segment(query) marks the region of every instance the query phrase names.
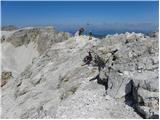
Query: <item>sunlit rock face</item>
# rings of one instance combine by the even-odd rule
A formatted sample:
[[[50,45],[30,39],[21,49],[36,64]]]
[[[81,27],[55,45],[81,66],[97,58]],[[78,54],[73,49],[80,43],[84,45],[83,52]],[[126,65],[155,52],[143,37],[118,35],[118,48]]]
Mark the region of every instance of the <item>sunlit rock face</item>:
[[[2,49],[2,69],[13,73],[12,75],[2,87],[2,118],[102,118],[129,118],[127,119],[136,118],[155,118],[159,117],[158,110],[159,112],[159,105],[158,68],[159,64],[158,55],[158,36],[154,37],[146,36],[140,33],[131,33],[108,35],[104,39],[93,38],[89,41],[89,36],[81,35],[71,36],[67,33],[58,33],[51,27],[39,28],[28,27],[28,28],[19,29],[14,31],[2,31],[3,35],[3,42],[1,43]],[[87,56],[89,51],[91,52],[92,59],[89,64],[85,65],[83,59]]]
[[[55,31],[52,27],[36,28],[30,27],[26,27],[28,28],[24,28],[12,31],[2,31],[2,36],[1,40],[2,42],[1,46],[2,50],[2,71],[7,70],[11,71],[16,75],[20,73],[29,65],[31,65],[34,59],[42,54],[49,48],[55,43],[60,42],[67,39],[70,35],[67,33],[59,33]]]

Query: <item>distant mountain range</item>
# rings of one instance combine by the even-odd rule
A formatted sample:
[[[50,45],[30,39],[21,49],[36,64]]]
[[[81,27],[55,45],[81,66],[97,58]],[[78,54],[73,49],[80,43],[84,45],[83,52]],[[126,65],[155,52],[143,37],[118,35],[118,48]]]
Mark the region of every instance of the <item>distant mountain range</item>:
[[[157,31],[158,25],[157,25],[150,23],[139,23],[135,24],[123,23],[104,23],[95,25],[93,24],[87,23],[82,25],[75,24],[77,25],[71,24],[65,24],[67,25],[61,24],[57,24],[51,25],[51,24],[48,26],[54,26],[55,29],[60,32],[68,32],[74,35],[79,28],[83,27],[85,29],[85,33],[83,34],[89,34],[87,33],[92,32],[94,37],[101,37],[99,38],[106,36],[107,34],[111,34],[121,33],[130,32],[141,33],[145,34],[152,33],[156,31]],[[14,30],[15,30],[19,27],[12,25],[1,26],[1,30],[9,31]],[[38,27],[40,26],[44,26],[42,25],[33,25]]]
[[[2,26],[1,29],[3,31],[7,31],[16,30],[18,28],[16,26],[12,25],[8,25],[6,26]]]

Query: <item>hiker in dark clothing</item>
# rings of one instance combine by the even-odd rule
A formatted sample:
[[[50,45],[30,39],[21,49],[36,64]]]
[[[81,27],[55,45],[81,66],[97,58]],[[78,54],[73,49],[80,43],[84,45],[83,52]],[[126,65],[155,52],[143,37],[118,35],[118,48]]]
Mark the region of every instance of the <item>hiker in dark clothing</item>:
[[[84,28],[80,28],[79,31],[79,36],[82,35],[83,32],[85,31]]]
[[[81,66],[88,65],[91,63],[92,59],[92,57],[91,52],[88,52],[89,55],[84,58],[83,61],[83,62],[86,63]]]
[[[92,34],[93,36],[92,32],[89,32],[89,40],[92,40]]]

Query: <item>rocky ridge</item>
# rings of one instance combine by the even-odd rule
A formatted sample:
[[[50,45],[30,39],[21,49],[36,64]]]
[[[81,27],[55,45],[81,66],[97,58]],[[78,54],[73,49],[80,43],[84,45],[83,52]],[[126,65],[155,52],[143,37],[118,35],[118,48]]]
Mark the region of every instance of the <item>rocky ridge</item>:
[[[32,59],[32,62],[26,64],[23,70],[19,72],[8,81],[7,84],[2,87],[2,118],[139,118],[159,118],[159,103],[158,68],[159,64],[158,55],[158,36],[153,37],[145,36],[140,33],[130,33],[109,35],[102,39],[95,38],[93,37],[90,41],[88,36],[81,35],[81,36],[69,36],[68,34],[58,33],[61,37],[59,38],[56,32],[44,29],[41,31],[33,28],[19,30],[16,34],[12,34],[1,44],[10,43],[16,48],[26,45],[26,48],[32,42],[37,44],[36,50],[39,54]],[[93,59],[90,65],[82,66],[84,57],[88,55],[87,51],[91,51]],[[4,51],[4,56],[7,55]]]
[[[1,43],[2,53],[2,71],[12,71],[13,75],[15,76],[20,73],[30,64],[32,64],[33,60],[37,57],[39,56],[54,44],[54,43],[61,42],[64,40],[69,38],[70,34],[68,33],[60,33],[55,31],[53,27],[41,27],[37,28],[31,27],[27,27],[25,28],[24,28],[12,31],[2,31]]]

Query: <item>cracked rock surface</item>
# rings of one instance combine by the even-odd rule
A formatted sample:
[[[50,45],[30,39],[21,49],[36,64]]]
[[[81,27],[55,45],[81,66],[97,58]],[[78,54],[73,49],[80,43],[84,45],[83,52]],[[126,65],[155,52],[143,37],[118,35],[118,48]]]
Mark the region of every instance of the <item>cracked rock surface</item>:
[[[152,37],[146,36],[140,33],[130,33],[109,35],[102,39],[95,38],[93,37],[91,41],[88,36],[83,35],[79,36],[70,36],[66,33],[58,33],[50,28],[41,29],[37,28],[24,28],[11,33],[8,30],[8,33],[4,32],[5,42],[4,40],[0,45],[6,47],[8,43],[17,51],[26,49],[28,52],[28,46],[31,44],[35,45],[32,50],[34,52],[36,51],[38,55],[30,58],[32,58],[31,62],[25,63],[25,67],[14,74],[2,88],[2,94],[1,98],[2,102],[2,111],[1,118],[102,118],[135,118],[139,119],[144,118],[159,118],[159,103],[158,68],[159,64],[158,55],[158,36]],[[14,73],[16,69],[13,66],[21,59],[23,62],[25,58],[21,57],[8,61],[9,67],[4,66],[4,68]],[[93,58],[90,64],[82,66],[84,57],[88,55],[88,51],[90,51]],[[4,58],[12,59],[14,58],[7,56],[9,55],[2,50]],[[23,65],[22,61],[19,65]],[[94,80],[88,81],[94,78]]]

